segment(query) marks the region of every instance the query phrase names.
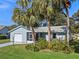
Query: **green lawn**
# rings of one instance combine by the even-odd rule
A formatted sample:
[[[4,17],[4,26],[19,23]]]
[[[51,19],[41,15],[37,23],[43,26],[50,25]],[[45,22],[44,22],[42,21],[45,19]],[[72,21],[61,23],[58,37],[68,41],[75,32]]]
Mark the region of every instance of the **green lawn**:
[[[26,50],[24,45],[18,45],[20,46],[16,45],[18,46],[10,46],[2,48],[0,48],[0,59],[79,59],[79,54],[72,53],[72,54],[56,53],[54,52],[43,52],[45,51],[38,52],[34,52],[28,51]]]
[[[10,42],[10,39],[4,39],[2,40],[1,38],[0,43],[0,44],[8,42]]]

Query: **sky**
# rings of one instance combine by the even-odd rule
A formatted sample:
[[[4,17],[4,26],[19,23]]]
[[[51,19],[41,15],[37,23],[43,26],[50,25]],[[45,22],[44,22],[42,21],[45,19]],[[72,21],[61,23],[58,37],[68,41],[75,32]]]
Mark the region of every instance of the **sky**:
[[[13,11],[16,6],[16,0],[0,0],[0,25],[9,26],[14,24],[14,22],[12,20]],[[79,10],[79,1],[74,2],[76,3],[72,3],[72,5],[70,9],[69,10],[69,15],[70,17],[76,12]]]

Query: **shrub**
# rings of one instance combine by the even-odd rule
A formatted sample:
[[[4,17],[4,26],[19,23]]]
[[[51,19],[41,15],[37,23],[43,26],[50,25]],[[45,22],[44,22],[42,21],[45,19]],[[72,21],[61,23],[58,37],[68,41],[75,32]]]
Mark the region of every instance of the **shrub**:
[[[38,45],[40,49],[46,49],[48,44],[46,40],[42,38],[40,38],[37,43],[37,45]]]
[[[44,49],[50,49],[56,52],[60,51],[64,51],[63,52],[68,54],[72,52],[72,48],[65,43],[65,41],[55,39],[50,42],[50,45],[45,39],[41,38],[35,43],[35,46],[34,44],[30,44],[26,45],[26,49],[29,50],[34,51],[38,51]],[[77,47],[77,49],[78,49],[78,48]]]
[[[0,39],[5,39],[8,38],[4,35],[0,34]]]
[[[34,51],[38,51],[42,49],[46,49],[48,44],[46,40],[42,38],[41,38],[38,40],[39,41],[34,44],[36,45],[32,44],[27,44],[25,48],[28,50]]]
[[[79,45],[77,46],[75,46],[75,52],[78,53],[79,53]]]
[[[52,50],[56,52],[60,51],[64,51],[64,53],[68,53],[67,54],[72,52],[72,51],[71,47],[66,44],[65,40],[61,40],[55,39],[51,41],[52,43]]]
[[[35,44],[36,45],[32,44],[27,44],[25,47],[27,50],[34,51],[34,52],[39,51],[39,47]]]
[[[52,49],[55,51],[59,51],[63,50],[65,44],[64,41],[60,41],[60,40],[55,39],[53,40],[52,41]]]
[[[75,40],[70,41],[70,45],[72,49],[73,47],[74,51],[74,52],[79,53],[79,40],[77,39],[73,39]]]
[[[63,49],[64,53],[69,54],[73,51],[71,47],[69,46],[65,46]]]

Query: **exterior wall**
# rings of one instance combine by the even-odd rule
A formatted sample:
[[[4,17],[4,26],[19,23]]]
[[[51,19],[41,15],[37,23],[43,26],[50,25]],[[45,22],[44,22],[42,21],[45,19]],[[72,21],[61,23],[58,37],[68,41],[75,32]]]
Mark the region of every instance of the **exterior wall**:
[[[32,32],[26,28],[26,29],[22,27],[20,27],[10,32],[10,40],[13,41],[14,37],[14,35],[19,33],[22,34],[22,42],[21,43],[25,44],[25,43],[33,43],[33,41],[27,41],[27,32]],[[63,33],[63,32],[56,32],[56,37],[58,39],[64,40],[65,38],[66,33]],[[44,32],[36,32],[40,34],[38,36],[40,36],[40,37],[45,37],[46,38],[47,33],[44,33]],[[52,33],[52,36],[53,36],[53,33]],[[41,33],[43,33],[41,34]],[[43,35],[42,35],[43,34]],[[17,43],[17,42],[16,43]]]
[[[19,29],[15,30],[14,31],[10,33],[10,40],[13,41],[14,37],[15,34],[18,33],[22,34],[22,37],[23,41],[21,42],[26,43],[27,41],[27,32],[29,31],[23,28],[17,28]]]
[[[8,28],[6,26],[4,29],[0,30],[0,34],[6,35],[8,32]]]
[[[65,40],[66,35],[61,34],[63,35],[57,34],[56,33],[56,39],[64,40]],[[53,38],[53,33],[51,36],[51,39],[54,39],[55,39],[55,38]],[[48,35],[46,35],[46,39],[48,42]]]
[[[56,31],[56,39],[64,40],[66,36],[66,33],[59,32],[58,34]],[[45,38],[48,42],[48,34],[46,33],[39,33],[40,34],[39,37],[41,38]],[[53,32],[51,35],[51,39],[55,39],[53,37]]]
[[[65,35],[56,35],[56,38],[61,40],[65,40]]]
[[[66,36],[66,33],[60,32],[61,33],[56,33],[56,38],[61,40],[65,40]]]
[[[78,24],[79,22],[79,21],[75,21],[75,24]]]

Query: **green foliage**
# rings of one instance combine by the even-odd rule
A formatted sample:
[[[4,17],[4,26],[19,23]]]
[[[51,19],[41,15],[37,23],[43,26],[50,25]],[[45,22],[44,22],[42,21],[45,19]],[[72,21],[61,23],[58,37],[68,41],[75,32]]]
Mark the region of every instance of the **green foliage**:
[[[1,39],[5,39],[8,38],[4,35],[0,34],[0,41]]]
[[[74,26],[70,26],[70,29],[72,33],[79,33],[79,29],[77,28],[79,28],[79,24],[75,24]]]
[[[78,46],[79,44],[79,40],[75,39],[71,41],[70,44],[72,47]]]
[[[37,45],[38,45],[40,49],[46,49],[48,44],[46,40],[42,38],[40,38],[37,43]]]
[[[60,40],[55,39],[53,40],[52,41],[52,49],[55,51],[62,51],[65,45],[64,41],[60,41]]]
[[[28,44],[25,46],[26,50],[35,51],[33,52],[39,51],[39,47],[36,45],[32,44]]]
[[[75,39],[70,42],[70,46],[74,49],[74,52],[79,53],[79,40],[77,39]]]
[[[72,51],[73,53],[73,48],[66,44],[65,40],[63,40],[53,39],[50,44],[45,40],[45,39],[41,38],[37,41],[39,42],[36,42],[35,46],[34,44],[30,44],[26,45],[26,49],[29,50],[34,51],[38,51],[44,49],[49,49],[56,52],[60,52],[61,51],[67,54],[71,53]],[[77,48],[73,47],[76,49],[79,49]],[[76,44],[76,46],[77,46],[77,45]]]
[[[65,43],[65,41],[57,40],[58,39],[53,39],[50,44],[44,39],[42,38],[41,37],[35,45],[34,44],[30,44],[26,45],[26,49],[29,50],[34,51],[38,51],[44,49],[48,49],[52,50],[56,52],[58,52],[62,51],[67,54],[71,53],[73,50],[72,48]]]
[[[42,38],[40,38],[38,42],[35,44],[27,44],[26,47],[27,50],[36,51],[43,50],[41,49],[46,49],[48,44],[46,40]]]
[[[64,46],[63,51],[65,52],[63,53],[69,54],[73,52],[73,49],[69,46]]]
[[[67,45],[65,41],[61,40],[54,39],[53,41],[52,39],[52,50],[58,52],[59,51],[63,51],[63,52],[68,54],[72,52],[72,48],[71,47]]]
[[[10,40],[10,39],[2,39],[0,40],[0,44],[6,43],[11,41]]]
[[[53,51],[49,52],[45,52],[43,51],[39,52],[35,52],[29,51],[25,49],[25,45],[15,45],[13,46],[9,46],[1,48],[0,49],[0,59],[79,59],[79,54],[73,53],[69,54],[65,54],[60,52],[55,53],[57,52],[51,52]]]
[[[66,16],[65,15],[59,12],[58,12],[56,16],[54,18],[55,20],[51,22],[55,22],[51,25],[54,25],[57,26],[55,25],[59,26],[66,25],[66,18],[65,20]]]
[[[52,43],[50,42],[49,44],[48,42],[47,49],[50,49],[51,51],[52,47]]]
[[[79,53],[79,45],[77,46],[75,46],[75,52],[78,53]]]
[[[5,36],[2,34],[0,34],[0,36]]]

